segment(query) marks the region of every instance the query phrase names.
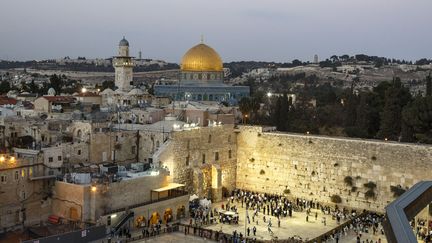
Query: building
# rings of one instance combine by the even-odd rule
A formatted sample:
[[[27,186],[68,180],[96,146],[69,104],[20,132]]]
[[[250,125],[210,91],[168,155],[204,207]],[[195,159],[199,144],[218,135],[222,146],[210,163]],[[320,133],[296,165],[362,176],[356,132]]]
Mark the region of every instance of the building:
[[[155,85],[154,88],[156,96],[168,96],[175,100],[209,101],[228,102],[234,102],[239,100],[243,97],[249,96],[249,87],[245,86],[230,86],[224,83],[224,73],[222,60],[217,52],[209,46],[202,42],[188,50],[181,60],[181,67],[179,80],[177,84],[165,85]]]
[[[37,111],[51,113],[58,113],[69,112],[73,111],[73,105],[75,101],[74,97],[70,96],[44,96],[37,98],[34,102],[34,110]]]
[[[115,71],[115,84],[119,90],[126,92],[130,91],[131,89],[133,77],[133,66],[132,57],[129,56],[129,43],[124,37],[119,43],[118,56],[114,57],[113,64]]]

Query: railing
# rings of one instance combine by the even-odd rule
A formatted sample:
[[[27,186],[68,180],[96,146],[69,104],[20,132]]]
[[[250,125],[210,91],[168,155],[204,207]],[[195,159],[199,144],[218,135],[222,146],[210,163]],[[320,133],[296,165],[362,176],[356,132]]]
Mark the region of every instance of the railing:
[[[132,209],[148,205],[162,201],[168,200],[179,197],[183,196],[188,195],[188,192],[184,191],[179,191],[174,195],[158,199],[150,200],[142,203],[131,205],[130,206],[112,210],[106,212],[106,216],[108,214],[112,214],[120,212],[125,211],[128,209]]]

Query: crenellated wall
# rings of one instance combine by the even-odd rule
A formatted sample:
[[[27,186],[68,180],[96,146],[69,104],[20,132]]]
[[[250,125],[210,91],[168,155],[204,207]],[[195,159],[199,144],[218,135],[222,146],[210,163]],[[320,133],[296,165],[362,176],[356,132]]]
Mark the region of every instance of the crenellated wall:
[[[366,208],[377,211],[383,211],[385,206],[395,198],[389,187],[399,185],[404,188],[409,187],[421,180],[432,180],[432,146],[380,141],[293,134],[273,132],[263,132],[261,127],[244,126],[239,128],[239,132],[237,136],[237,166],[236,187],[255,191],[277,193],[281,194],[289,191],[291,196],[331,203],[331,195],[338,195],[343,199],[341,204],[356,208]],[[378,186],[373,190],[376,195],[375,199],[365,199],[365,192],[370,190],[363,185],[369,182],[373,182]],[[351,177],[353,184],[348,186],[345,181],[347,177]]]

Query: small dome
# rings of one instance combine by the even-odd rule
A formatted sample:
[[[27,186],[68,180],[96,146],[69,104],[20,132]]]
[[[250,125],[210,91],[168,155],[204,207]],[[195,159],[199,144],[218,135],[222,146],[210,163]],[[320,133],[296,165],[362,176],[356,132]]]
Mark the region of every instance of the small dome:
[[[50,87],[52,88],[49,88],[47,93],[49,97],[50,96],[55,96],[56,94],[56,90],[55,92],[54,88]]]
[[[223,65],[222,60],[218,53],[214,49],[209,46],[205,44],[201,43],[193,47],[186,52],[182,59],[181,64],[181,70],[184,71],[223,71]]]
[[[129,46],[129,43],[125,38],[124,36],[123,39],[119,42],[119,46]]]
[[[136,88],[132,89],[128,94],[131,95],[143,95],[144,93],[141,89]]]
[[[105,89],[99,94],[103,95],[107,95],[115,93],[114,92],[112,89],[108,88]]]

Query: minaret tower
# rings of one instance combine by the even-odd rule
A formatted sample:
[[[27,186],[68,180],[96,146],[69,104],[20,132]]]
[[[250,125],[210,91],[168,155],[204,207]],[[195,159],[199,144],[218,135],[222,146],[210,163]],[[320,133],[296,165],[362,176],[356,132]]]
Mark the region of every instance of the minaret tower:
[[[119,43],[118,56],[114,57],[113,64],[115,71],[115,85],[122,91],[126,92],[131,90],[131,88],[133,77],[133,66],[132,57],[129,56],[129,44],[127,40],[123,36],[123,39]]]

